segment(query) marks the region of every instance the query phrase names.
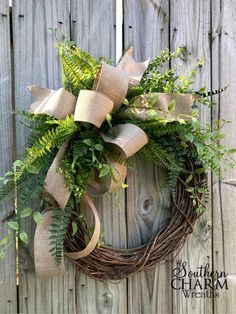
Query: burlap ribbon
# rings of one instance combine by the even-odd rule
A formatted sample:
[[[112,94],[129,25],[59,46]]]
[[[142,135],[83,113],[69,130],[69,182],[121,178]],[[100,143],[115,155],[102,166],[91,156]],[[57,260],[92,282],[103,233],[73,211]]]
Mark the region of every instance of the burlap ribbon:
[[[126,96],[129,85],[138,85],[148,65],[149,61],[138,63],[135,62],[132,56],[133,51],[131,47],[125,54],[116,68],[106,64],[102,64],[93,86],[93,90],[81,90],[77,99],[73,95],[62,88],[56,91],[36,86],[28,87],[37,100],[30,107],[30,112],[54,116],[58,119],[63,119],[70,114],[74,114],[74,121],[90,123],[99,128],[105,120],[108,114],[117,112]],[[83,258],[92,252],[99,240],[100,230],[100,223],[96,208],[88,193],[95,195],[100,195],[120,187],[127,175],[127,169],[123,164],[119,164],[107,158],[107,162],[111,164],[113,171],[113,176],[107,175],[103,183],[96,177],[91,181],[83,199],[86,205],[92,210],[95,220],[95,226],[93,234],[89,243],[85,249],[79,252],[66,253],[64,254],[73,259]],[[43,212],[43,223],[36,228],[34,244],[35,266],[37,275],[42,276],[49,276],[60,275],[64,273],[64,263],[59,268],[55,264],[53,258],[50,254],[50,234],[49,227],[53,210]],[[112,131],[115,137],[111,138],[106,134],[101,134],[103,140],[111,145],[115,145],[119,150],[123,159],[127,158],[133,155],[148,142],[147,136],[143,130],[134,124],[126,123],[115,126]],[[48,171],[45,181],[45,193],[55,200],[62,210],[65,209],[71,193],[64,183],[64,175],[58,171],[58,167],[67,147],[66,142],[59,150],[53,162]],[[190,117],[192,104],[195,99],[190,95],[164,94],[159,93],[154,95],[156,98],[155,108],[162,114],[168,114],[168,105],[173,99],[176,102],[175,111],[171,113],[174,117],[181,115],[187,119]],[[129,114],[131,109],[136,118],[148,119],[148,109],[146,105],[149,101],[150,94],[140,96],[135,99],[135,105],[140,104],[139,108],[128,108],[124,115]]]

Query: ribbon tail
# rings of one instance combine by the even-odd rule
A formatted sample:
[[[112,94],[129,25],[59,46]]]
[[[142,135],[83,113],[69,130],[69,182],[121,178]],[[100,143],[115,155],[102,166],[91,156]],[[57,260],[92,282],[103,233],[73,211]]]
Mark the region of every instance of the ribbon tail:
[[[64,143],[59,150],[52,163],[49,169],[45,179],[44,188],[45,194],[48,195],[54,199],[59,205],[61,209],[64,209],[70,197],[71,193],[67,187],[65,185],[64,178],[64,174],[58,172],[58,168],[62,159],[68,144]]]
[[[50,90],[50,89],[35,85],[31,85],[33,86],[28,86],[29,91],[30,91],[37,101],[38,100],[42,100],[49,96],[53,91],[54,90]]]
[[[99,243],[100,231],[101,227],[100,224],[100,220],[98,215],[97,210],[91,198],[85,193],[83,197],[83,199],[86,205],[88,205],[91,210],[92,210],[95,220],[95,226],[94,231],[89,243],[88,244],[84,250],[78,252],[74,252],[70,253],[69,252],[65,252],[65,255],[70,258],[75,260],[86,257],[87,256],[96,248],[98,241]]]
[[[150,59],[145,60],[147,61],[141,62],[136,62],[133,57],[133,49],[131,46],[126,52],[117,66],[117,68],[119,68],[124,72],[125,72],[129,80],[129,86],[135,86],[139,85],[140,81],[141,81],[142,77],[148,66]]]
[[[35,102],[31,104],[30,108],[30,112],[34,114],[45,114],[56,117],[58,119],[63,119],[70,114],[74,113],[76,100],[75,96],[67,91],[63,88],[56,90],[57,91],[44,88],[35,85],[28,87],[34,97],[37,98]]]
[[[61,265],[56,265],[54,258],[50,253],[51,246],[50,243],[50,238],[51,234],[50,231],[50,227],[52,220],[53,210],[45,210],[42,215],[42,223],[37,225],[34,238],[34,253],[35,267],[36,275],[41,277],[45,277],[56,276],[64,275],[65,271],[64,263],[62,259]]]

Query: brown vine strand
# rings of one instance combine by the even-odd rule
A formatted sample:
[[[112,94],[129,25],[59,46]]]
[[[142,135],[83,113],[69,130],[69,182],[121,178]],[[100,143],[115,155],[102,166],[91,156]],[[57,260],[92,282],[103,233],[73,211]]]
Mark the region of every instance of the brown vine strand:
[[[173,214],[167,227],[156,234],[150,241],[143,245],[135,248],[128,249],[121,249],[104,246],[97,247],[90,255],[84,258],[72,261],[78,268],[90,276],[101,281],[108,280],[119,280],[133,275],[154,266],[162,261],[166,261],[173,258],[173,253],[179,252],[185,242],[188,235],[192,233],[194,224],[200,215],[196,211],[196,207],[193,206],[189,193],[185,189],[186,187],[183,180],[177,183],[176,197],[173,203]],[[68,252],[80,251],[86,246],[84,238],[84,231],[81,224],[77,233],[74,237],[69,229],[65,241],[65,247]],[[194,180],[201,184],[203,176],[195,174]]]

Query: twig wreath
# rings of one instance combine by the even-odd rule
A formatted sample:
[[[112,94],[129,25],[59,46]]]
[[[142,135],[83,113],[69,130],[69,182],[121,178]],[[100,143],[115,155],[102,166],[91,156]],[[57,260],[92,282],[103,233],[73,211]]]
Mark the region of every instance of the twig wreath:
[[[82,51],[71,42],[62,41],[57,43],[63,71],[63,87],[55,91],[34,85],[29,88],[36,100],[30,107],[30,111],[18,113],[25,121],[31,132],[25,159],[15,161],[11,170],[1,178],[0,202],[12,196],[17,200],[13,218],[8,221],[9,230],[7,236],[0,241],[0,258],[4,258],[6,249],[16,236],[24,243],[28,244],[28,237],[22,222],[27,217],[32,217],[37,224],[34,243],[35,263],[36,273],[40,276],[50,276],[64,274],[63,254],[69,257],[84,272],[99,280],[114,279],[121,279],[153,266],[158,262],[168,259],[174,251],[180,249],[193,228],[195,222],[205,209],[208,197],[207,171],[212,170],[220,177],[222,160],[225,166],[234,167],[235,163],[230,155],[236,151],[219,144],[219,140],[225,136],[220,129],[230,121],[218,120],[204,127],[197,119],[200,105],[211,105],[210,96],[221,92],[223,89],[206,93],[204,88],[197,90],[191,88],[194,78],[203,64],[202,60],[181,75],[177,74],[179,70],[178,64],[172,69],[166,69],[165,64],[174,59],[175,63],[184,56],[185,49],[180,48],[172,54],[169,50],[162,51],[160,56],[150,61],[136,63],[132,56],[132,48],[128,49],[116,67],[112,66],[111,60],[97,59]],[[91,196],[104,194],[118,188],[126,188],[127,167],[132,167],[132,156],[136,154],[151,161],[167,171],[167,184],[172,192],[172,216],[167,227],[154,236],[149,242],[139,247],[130,249],[116,249],[105,245],[100,238],[100,220]],[[94,213],[95,225],[92,231],[87,224],[81,211],[82,202]],[[39,209],[30,208],[30,201],[42,195]]]

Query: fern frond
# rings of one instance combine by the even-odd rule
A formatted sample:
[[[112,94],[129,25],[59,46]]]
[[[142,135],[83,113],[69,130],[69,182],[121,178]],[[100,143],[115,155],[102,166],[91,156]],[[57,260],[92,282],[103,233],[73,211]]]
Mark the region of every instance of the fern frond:
[[[58,120],[58,126],[46,132],[43,136],[38,139],[34,145],[27,149],[27,156],[22,165],[16,174],[16,181],[20,178],[24,172],[28,171],[29,167],[33,165],[34,163],[38,161],[44,156],[48,154],[52,154],[52,150],[57,147],[60,147],[63,143],[67,141],[78,131],[79,127],[74,121],[72,117],[68,117],[64,120]]]
[[[58,44],[59,54],[61,60],[62,68],[63,80],[63,84],[68,91],[72,92],[76,96],[78,96],[80,90],[85,88],[86,89],[91,89],[93,84],[94,79],[99,69],[100,63],[97,59],[93,57],[86,52],[83,52],[80,48],[73,46],[68,46],[63,43]]]
[[[151,135],[149,136],[152,138],[157,138],[157,139],[164,136],[171,136],[173,135],[185,133],[187,128],[190,128],[191,126],[181,124],[177,122],[174,122],[168,123],[164,125],[158,121],[144,121],[140,120],[136,122],[135,123],[135,124],[142,128],[146,133]]]
[[[182,169],[176,162],[172,155],[164,148],[158,143],[153,143],[155,142],[150,141],[147,145],[142,148],[140,152],[141,156],[143,156],[147,159],[151,161],[169,171],[170,171],[174,169],[177,171],[181,171]]]
[[[41,166],[37,175],[33,175],[29,172],[24,172],[16,181],[16,176],[18,169],[15,171],[13,170],[9,172],[13,173],[7,177],[7,181],[0,187],[0,202],[5,201],[11,198],[15,197],[15,190],[19,191],[19,196],[18,205],[22,207],[20,204],[24,203],[24,196],[26,201],[33,197],[36,193],[36,188],[42,185],[47,172],[51,164],[54,157],[54,153],[50,155],[46,155],[41,161]],[[23,193],[30,193],[26,195]],[[37,190],[39,193],[41,192]]]
[[[33,114],[27,111],[17,111],[13,113],[15,114],[15,115],[20,117],[24,119],[24,121],[29,123],[30,124],[42,124],[47,121],[50,120],[54,119],[53,117],[49,116],[46,114]]]
[[[64,240],[68,230],[68,226],[70,222],[70,220],[72,209],[68,207],[67,207],[63,210],[59,208],[54,209],[52,218],[52,222],[50,228],[51,235],[50,238],[50,244],[51,246],[50,253],[54,256],[56,265],[60,266],[63,256],[63,254]]]

